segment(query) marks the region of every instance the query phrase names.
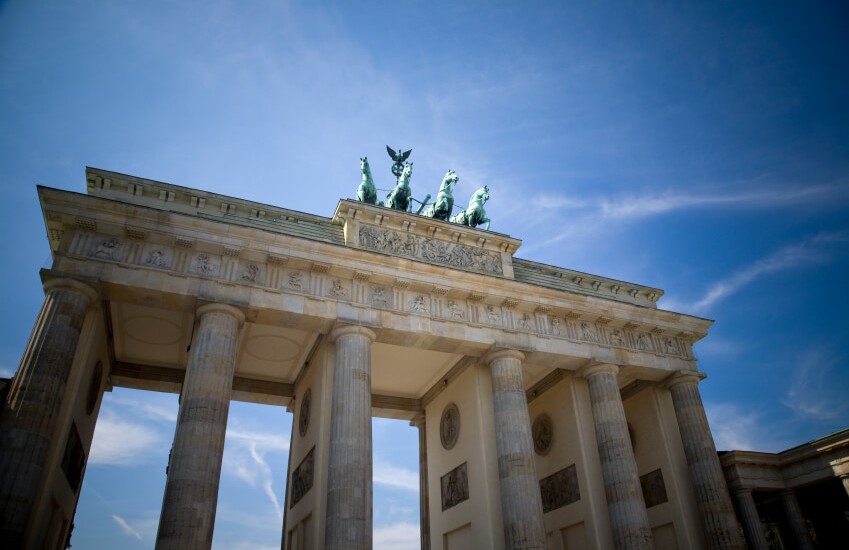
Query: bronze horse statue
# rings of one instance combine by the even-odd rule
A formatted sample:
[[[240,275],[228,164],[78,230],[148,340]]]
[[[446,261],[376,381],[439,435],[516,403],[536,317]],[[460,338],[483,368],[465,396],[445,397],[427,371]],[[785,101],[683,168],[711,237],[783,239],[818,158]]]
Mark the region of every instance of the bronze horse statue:
[[[463,210],[449,220],[456,223],[468,226],[474,228],[481,224],[486,223],[486,227],[484,229],[488,230],[490,225],[490,219],[486,217],[486,213],[484,207],[484,203],[490,199],[488,185],[476,190],[470,199],[467,209]]]
[[[393,209],[404,211],[410,211],[412,206],[411,191],[409,182],[412,172],[412,163],[406,163],[395,187],[387,196],[386,206]]]
[[[377,203],[377,199],[376,188],[374,184],[369,164],[367,157],[362,157],[360,160],[362,175],[362,180],[357,190],[356,197],[358,201],[373,205]]]
[[[424,216],[447,221],[451,215],[454,202],[452,191],[454,186],[460,180],[454,171],[448,170],[441,183],[437,197],[434,203],[430,204],[424,212]]]

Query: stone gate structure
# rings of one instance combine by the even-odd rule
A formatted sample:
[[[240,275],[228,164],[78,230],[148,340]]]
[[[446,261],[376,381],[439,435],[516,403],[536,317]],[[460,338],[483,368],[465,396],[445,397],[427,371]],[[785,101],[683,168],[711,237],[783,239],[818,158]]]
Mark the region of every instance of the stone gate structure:
[[[283,532],[284,548],[371,549],[372,525],[372,415],[406,419],[419,429],[422,548],[601,548],[743,548],[742,540],[698,391],[701,378],[691,346],[706,334],[711,321],[655,308],[660,290],[515,258],[519,239],[343,199],[330,219],[211,193],[95,169],[87,169],[88,195],[38,187],[53,258],[51,267],[41,272],[46,299],[8,394],[0,428],[0,538],[8,548],[63,548],[82,482],[102,393],[115,385],[182,394],[156,548],[210,548],[229,401],[234,399],[285,406],[294,413]]]

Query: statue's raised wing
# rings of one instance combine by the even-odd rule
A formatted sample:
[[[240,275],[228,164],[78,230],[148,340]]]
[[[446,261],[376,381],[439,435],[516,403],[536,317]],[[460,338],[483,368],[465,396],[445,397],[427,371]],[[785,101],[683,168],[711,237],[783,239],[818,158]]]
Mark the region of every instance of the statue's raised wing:
[[[401,153],[399,162],[403,162],[407,160],[407,159],[410,155],[412,151],[411,149],[405,152]]]
[[[387,145],[386,148],[387,151],[392,160],[397,162],[400,160],[397,158],[397,154],[392,148]]]

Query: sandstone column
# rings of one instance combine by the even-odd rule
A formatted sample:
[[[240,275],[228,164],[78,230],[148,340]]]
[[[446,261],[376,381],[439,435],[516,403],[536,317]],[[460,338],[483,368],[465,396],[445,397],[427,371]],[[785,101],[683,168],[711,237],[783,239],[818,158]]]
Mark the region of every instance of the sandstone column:
[[[332,399],[325,535],[325,547],[329,550],[370,550],[372,546],[372,472],[371,389],[371,344],[377,336],[368,328],[356,326],[339,326],[331,332],[330,339],[336,343],[336,349],[333,378],[333,395]]]
[[[738,525],[702,402],[698,388],[701,377],[695,373],[680,372],[672,376],[667,383],[671,394],[687,462],[695,492],[698,508],[701,514],[703,527],[709,548],[715,550],[744,549],[744,544],[740,537]]]
[[[619,549],[652,549],[654,546],[640,483],[617,379],[618,367],[608,364],[594,364],[582,370],[581,374],[588,382],[593,417],[609,515],[615,547]]]
[[[429,496],[428,487],[427,450],[426,425],[426,419],[425,414],[421,413],[412,419],[410,424],[418,429],[419,441],[419,462],[420,484],[420,519],[421,541],[421,550],[430,550]]]
[[[199,324],[191,352],[182,389],[179,412],[157,536],[156,549],[206,549],[211,548],[225,435],[236,357],[236,347],[238,332],[245,319],[243,313],[232,306],[220,304],[207,304],[197,310]]]
[[[849,497],[849,474],[846,474],[841,476],[841,480],[845,491],[847,493],[847,497]]]
[[[489,354],[485,359],[491,371],[494,411],[502,512],[506,549],[546,549],[546,544],[544,523],[539,482],[536,472],[534,450],[522,372],[523,353],[513,350],[499,350]]]
[[[65,439],[68,435],[56,433],[59,412],[88,307],[98,299],[97,293],[90,287],[74,280],[55,279],[44,283],[45,300],[9,392],[0,424],[0,539],[5,548],[18,548],[23,543],[22,539],[45,471],[47,457],[51,442],[56,438]]]
[[[783,511],[796,547],[799,550],[813,550],[814,546],[801,511],[795,492],[792,490],[786,490],[782,494]]]
[[[759,515],[750,489],[740,490],[735,492],[735,496],[737,504],[737,508],[742,521],[742,524],[749,550],[768,550],[768,546],[763,531]]]

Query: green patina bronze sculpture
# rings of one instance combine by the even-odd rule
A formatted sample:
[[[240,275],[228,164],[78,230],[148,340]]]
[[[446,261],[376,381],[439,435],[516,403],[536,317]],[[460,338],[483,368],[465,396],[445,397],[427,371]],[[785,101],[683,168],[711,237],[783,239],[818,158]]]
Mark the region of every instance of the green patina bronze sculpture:
[[[476,191],[469,200],[469,204],[467,208],[451,218],[451,222],[460,224],[475,228],[481,224],[486,223],[485,229],[488,230],[490,225],[490,219],[486,217],[486,213],[484,207],[484,203],[490,198],[488,186],[484,186]]]
[[[357,190],[356,196],[357,200],[369,204],[377,204],[377,196],[376,191],[367,157],[362,157],[360,160],[362,175],[362,180]]]
[[[389,155],[394,163],[392,166],[391,171],[396,178],[400,178],[404,168],[404,163],[409,157],[412,151],[412,149],[402,152],[400,148],[397,152],[387,145],[386,148]]]
[[[437,197],[434,203],[428,206],[424,213],[425,216],[447,221],[451,215],[454,203],[453,193],[452,195],[453,187],[460,180],[454,171],[448,170],[441,183]]]
[[[401,174],[395,187],[387,196],[386,206],[393,209],[404,211],[410,211],[412,205],[411,190],[409,184],[410,178],[412,174],[412,163],[405,163]]]

